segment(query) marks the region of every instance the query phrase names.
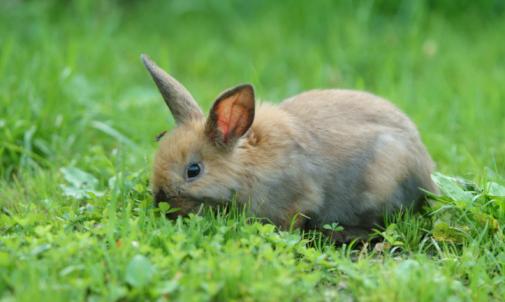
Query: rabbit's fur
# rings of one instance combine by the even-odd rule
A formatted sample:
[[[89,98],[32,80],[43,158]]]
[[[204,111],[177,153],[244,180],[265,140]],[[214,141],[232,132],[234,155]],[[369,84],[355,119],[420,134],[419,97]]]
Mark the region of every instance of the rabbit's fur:
[[[347,90],[314,90],[294,96],[277,106],[266,104],[255,104],[253,88],[249,85],[241,85],[222,94],[213,106],[207,119],[186,89],[143,55],[143,61],[159,88],[177,123],[177,127],[160,139],[158,152],[155,157],[152,187],[156,202],[164,201],[181,210],[174,215],[186,214],[198,208],[201,203],[212,204],[224,203],[235,197],[238,202],[248,204],[255,216],[267,218],[279,227],[288,227],[294,222],[296,226],[314,228],[335,222],[341,224],[351,237],[359,236],[381,222],[384,214],[403,208],[418,208],[426,198],[422,189],[434,192],[436,188],[430,178],[435,166],[422,142],[415,126],[407,116],[390,103],[369,93]],[[186,170],[189,163],[201,163],[202,173],[194,180],[187,180]]]

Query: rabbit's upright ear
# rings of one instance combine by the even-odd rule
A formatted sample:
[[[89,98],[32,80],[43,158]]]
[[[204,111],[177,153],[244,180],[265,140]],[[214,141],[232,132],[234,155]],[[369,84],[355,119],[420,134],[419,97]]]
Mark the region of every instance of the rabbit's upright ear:
[[[206,133],[211,142],[220,147],[232,147],[238,139],[244,135],[252,125],[254,119],[255,109],[254,89],[251,84],[243,84],[222,93],[215,102],[209,114],[206,126]]]
[[[180,83],[168,74],[155,63],[146,55],[142,53],[141,58],[146,68],[151,75],[173,116],[177,124],[181,124],[188,120],[203,118],[203,114],[197,103],[187,89]]]

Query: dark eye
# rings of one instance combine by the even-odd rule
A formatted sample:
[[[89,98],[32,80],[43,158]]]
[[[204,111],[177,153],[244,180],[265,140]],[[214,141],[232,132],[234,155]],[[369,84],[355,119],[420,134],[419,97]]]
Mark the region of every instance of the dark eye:
[[[201,163],[191,163],[187,166],[186,171],[186,176],[187,180],[193,180],[200,175],[203,169],[203,167]]]

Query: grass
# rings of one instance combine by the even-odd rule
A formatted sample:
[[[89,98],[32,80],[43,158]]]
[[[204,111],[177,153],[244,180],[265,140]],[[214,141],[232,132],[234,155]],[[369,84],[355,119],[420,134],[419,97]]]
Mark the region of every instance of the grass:
[[[505,169],[505,57],[503,1],[470,2],[431,1],[317,2],[290,1],[280,4],[265,1],[224,3],[217,1],[76,1],[64,4],[57,1],[6,1],[0,3],[0,297],[4,301],[132,300],[256,300],[263,301],[296,300],[442,301],[505,300],[505,244],[503,238],[505,219],[504,173]],[[188,87],[206,110],[220,91],[241,82],[253,82],[260,99],[277,102],[290,95],[316,87],[340,87],[369,90],[392,100],[416,122],[441,174],[435,176],[444,192],[423,215],[405,214],[388,218],[388,227],[375,235],[384,241],[334,247],[317,233],[283,232],[232,209],[227,213],[207,211],[203,214],[174,222],[164,220],[152,207],[148,184],[155,134],[174,125],[153,84],[138,58],[142,51],[149,54]],[[467,184],[443,174],[463,176]]]

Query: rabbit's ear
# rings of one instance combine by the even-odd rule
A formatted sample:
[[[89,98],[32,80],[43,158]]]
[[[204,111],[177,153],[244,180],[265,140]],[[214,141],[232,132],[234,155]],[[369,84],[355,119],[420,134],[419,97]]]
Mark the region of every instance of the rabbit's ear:
[[[251,84],[243,84],[222,93],[215,102],[209,114],[206,126],[206,133],[209,138],[215,145],[225,147],[233,146],[236,141],[245,134],[253,123],[255,111],[255,107],[254,90]]]
[[[169,75],[155,63],[146,55],[142,53],[141,58],[146,68],[151,75],[173,116],[177,124],[181,124],[187,120],[203,118],[203,113],[195,100],[185,87],[180,83]]]

